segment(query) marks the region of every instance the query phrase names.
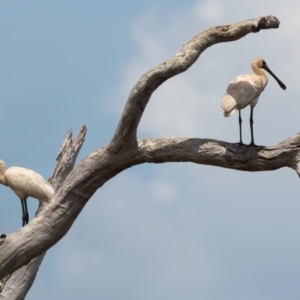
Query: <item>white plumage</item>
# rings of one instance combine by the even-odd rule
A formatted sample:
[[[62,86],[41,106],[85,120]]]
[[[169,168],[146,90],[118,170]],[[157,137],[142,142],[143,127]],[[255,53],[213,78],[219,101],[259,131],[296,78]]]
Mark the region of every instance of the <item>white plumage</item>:
[[[29,218],[27,206],[27,198],[32,197],[37,199],[43,201],[49,202],[55,194],[53,187],[47,182],[44,179],[41,175],[32,170],[20,167],[12,167],[6,170],[5,169],[5,163],[0,159],[0,183],[9,187],[17,194],[21,201],[23,214],[23,226],[27,224]]]
[[[263,70],[264,69],[270,73],[278,83],[282,89],[286,90],[286,87],[275,75],[268,67],[265,61],[260,58],[258,58],[252,61],[251,66],[254,73],[241,75],[232,80],[229,85],[226,92],[221,104],[225,117],[229,117],[233,115],[237,109],[239,112],[240,141],[240,143],[242,144],[241,122],[242,124],[241,114],[240,110],[250,105],[251,109],[250,117],[251,139],[250,145],[254,145],[253,128],[253,109],[256,105],[259,97],[261,93],[265,88],[268,82],[268,78]]]

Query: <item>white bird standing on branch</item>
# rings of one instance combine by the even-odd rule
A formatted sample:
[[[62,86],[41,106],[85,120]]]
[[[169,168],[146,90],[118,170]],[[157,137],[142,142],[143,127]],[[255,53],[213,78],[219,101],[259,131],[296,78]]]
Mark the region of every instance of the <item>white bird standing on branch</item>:
[[[268,82],[268,79],[265,72],[262,70],[264,69],[273,76],[283,90],[287,88],[276,76],[268,67],[265,61],[261,58],[257,58],[251,62],[251,66],[254,73],[241,75],[232,80],[229,85],[227,89],[226,94],[222,101],[221,105],[224,112],[224,117],[229,117],[233,115],[237,109],[239,112],[239,119],[240,139],[240,143],[242,146],[242,135],[241,126],[242,122],[241,115],[241,110],[250,105],[251,109],[250,116],[251,140],[250,146],[255,146],[253,132],[253,110],[257,103],[259,97],[261,93],[265,88]]]
[[[44,179],[41,175],[29,169],[24,168],[20,167],[11,167],[5,171],[5,163],[0,159],[0,183],[9,187],[14,191],[21,200],[22,210],[22,219],[23,221],[22,226],[28,225],[29,217],[27,206],[27,198],[30,197],[36,198],[37,200],[49,202],[55,194],[53,187],[47,182]]]

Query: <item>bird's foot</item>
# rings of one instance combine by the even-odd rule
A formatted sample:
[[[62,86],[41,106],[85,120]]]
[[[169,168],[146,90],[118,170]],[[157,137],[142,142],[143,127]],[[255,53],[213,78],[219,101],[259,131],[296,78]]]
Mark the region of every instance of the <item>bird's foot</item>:
[[[253,142],[252,142],[247,146],[250,147],[262,147],[258,145],[257,145]]]

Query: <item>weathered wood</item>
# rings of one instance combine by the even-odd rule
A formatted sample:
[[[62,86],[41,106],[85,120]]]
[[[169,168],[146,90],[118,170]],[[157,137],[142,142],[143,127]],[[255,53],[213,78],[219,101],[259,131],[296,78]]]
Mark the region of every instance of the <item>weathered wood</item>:
[[[136,131],[141,118],[147,104],[153,92],[164,82],[174,76],[185,71],[192,66],[204,50],[213,45],[218,43],[234,41],[239,39],[250,33],[257,32],[264,29],[278,28],[280,23],[276,17],[272,16],[265,16],[259,18],[251,19],[230,25],[212,27],[194,36],[188,43],[183,46],[179,52],[169,59],[145,73],[138,81],[132,89],[120,120],[118,126],[111,143],[111,144],[117,152],[125,145],[129,145],[136,142]]]
[[[42,262],[46,253],[45,251],[44,253],[36,257],[30,261],[30,263],[17,270],[13,273],[9,275],[1,282],[3,285],[1,290],[0,299],[15,300],[20,300],[24,299],[27,293],[30,289],[36,277],[36,275],[40,265]]]
[[[74,162],[83,142],[86,130],[84,127],[78,137],[72,142],[70,131],[64,141],[58,155],[59,162],[50,181],[56,189],[56,194],[49,204],[41,206],[35,218],[26,226],[8,235],[0,244],[0,277],[3,287],[0,299],[23,299],[32,283],[45,252],[62,238],[68,231],[87,202],[98,188],[117,174],[132,166],[146,162],[155,163],[189,161],[197,163],[249,171],[272,170],[285,166],[293,168],[299,173],[299,135],[273,147],[252,148],[219,141],[198,139],[181,139],[177,138],[137,140],[136,135],[137,127],[147,104],[153,92],[166,80],[188,69],[197,59],[204,50],[217,43],[233,41],[239,39],[252,32],[257,32],[262,29],[278,28],[279,22],[277,18],[272,16],[267,16],[237,23],[232,25],[212,27],[196,35],[176,54],[171,58],[144,74],[133,88],[130,94],[119,123],[111,142],[88,155],[73,169]],[[17,286],[25,286],[12,295],[11,291]]]
[[[293,137],[273,147],[250,147],[213,140],[201,139],[179,139],[175,138],[138,140],[138,146],[122,151],[117,154],[111,153],[110,148],[106,146],[92,153],[80,162],[78,166],[73,169],[54,198],[36,218],[26,226],[7,236],[5,242],[0,248],[0,273],[1,279],[15,270],[28,263],[31,259],[47,250],[65,235],[88,200],[96,190],[115,175],[132,166],[147,162],[159,163],[166,162],[191,162],[248,171],[274,170],[283,167],[290,167],[299,172],[299,165],[300,133]]]
[[[6,276],[0,283],[0,299],[15,300],[24,299],[31,286],[35,279],[39,267],[42,262],[46,252],[45,252],[31,260],[28,264],[17,270],[13,273]],[[84,141],[87,129],[83,125],[75,140],[72,140],[72,133],[70,129],[63,142],[57,158],[57,165],[53,174],[49,181],[53,186],[56,191],[62,184],[67,176],[73,168],[78,154]],[[47,205],[47,202],[41,202],[38,210],[36,216],[40,214]]]
[[[233,144],[221,141],[209,139],[187,139],[174,137],[165,139],[144,139],[138,140],[139,152],[136,156],[143,155],[142,161],[150,163],[179,162],[192,162],[200,164],[215,166],[244,171],[266,171],[275,170],[280,168],[287,167],[294,169],[300,177],[300,132],[277,145],[273,146],[242,146],[238,143]]]

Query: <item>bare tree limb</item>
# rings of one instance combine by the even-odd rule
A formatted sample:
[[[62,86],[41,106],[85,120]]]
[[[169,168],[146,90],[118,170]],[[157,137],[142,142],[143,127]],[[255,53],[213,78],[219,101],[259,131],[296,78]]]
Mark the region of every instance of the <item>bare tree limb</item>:
[[[24,266],[13,273],[7,276],[1,281],[2,285],[2,290],[0,296],[0,300],[20,300],[24,299],[27,293],[30,289],[35,279],[38,270],[47,252],[45,252],[31,260],[29,264]]]
[[[265,146],[251,147],[246,145],[242,146],[239,143],[233,144],[221,141],[209,139],[187,139],[174,137],[165,139],[144,139],[138,140],[139,150],[140,155],[144,158],[141,161],[151,163],[178,162],[192,162],[200,164],[215,166],[244,171],[266,171],[275,170],[284,167],[288,167],[294,169],[300,177],[300,133],[299,133],[275,146]]]
[[[161,163],[166,162],[191,162],[248,171],[274,170],[283,167],[289,167],[295,169],[299,174],[299,159],[300,133],[273,147],[250,147],[213,140],[201,139],[181,139],[177,138],[138,140],[138,147],[119,152],[118,155],[111,155],[107,147],[101,148],[82,160],[79,164],[70,174],[57,194],[40,215],[26,226],[8,236],[5,243],[0,248],[0,274],[2,278],[7,275],[8,270],[17,269],[34,257],[45,251],[59,240],[68,230],[82,209],[96,189],[120,172],[132,166],[147,162]],[[33,235],[35,239],[31,239]]]
[[[200,33],[193,38],[173,57],[144,74],[133,88],[130,94],[112,141],[108,144],[91,153],[86,157],[72,170],[74,164],[73,155],[76,156],[81,146],[75,145],[67,139],[62,145],[59,157],[63,160],[62,165],[57,167],[51,181],[57,189],[54,198],[46,205],[42,207],[32,222],[7,236],[3,243],[0,239],[0,279],[4,278],[27,264],[35,258],[41,255],[61,239],[68,231],[87,202],[96,190],[117,174],[132,166],[148,162],[155,163],[189,161],[201,164],[206,164],[249,171],[272,170],[285,166],[293,168],[299,173],[299,134],[274,147],[264,147],[252,148],[211,140],[169,138],[171,139],[160,139],[136,140],[136,131],[145,108],[153,92],[166,80],[188,69],[205,49],[217,43],[237,40],[252,32],[257,32],[261,29],[279,28],[278,18],[271,16],[259,18],[248,20],[231,25],[213,27]],[[70,153],[66,153],[71,146]],[[84,139],[85,131],[81,137]]]
[[[10,300],[15,300],[24,299],[31,286],[35,279],[39,267],[45,257],[46,251],[30,261],[28,264],[17,270],[13,273],[8,275],[1,281],[0,292],[0,299],[3,300],[7,299]],[[60,187],[67,176],[73,168],[78,154],[84,141],[85,135],[87,130],[84,125],[79,132],[75,140],[72,140],[72,131],[69,130],[63,142],[57,158],[57,165],[53,174],[49,181],[53,186],[56,191]],[[47,206],[47,202],[40,202],[40,205],[36,215],[39,215],[43,209]]]
[[[197,60],[201,53],[209,47],[217,43],[234,41],[239,39],[250,33],[259,31],[262,29],[267,29],[278,28],[280,23],[276,17],[272,16],[266,16],[236,23],[232,25],[220,26],[212,27],[196,35],[186,44],[182,48],[179,52],[172,57],[144,74],[132,89],[122,115],[111,143],[117,153],[126,143],[128,145],[136,143],[136,134],[138,125],[147,104],[153,92],[163,83],[170,78],[187,70]]]

